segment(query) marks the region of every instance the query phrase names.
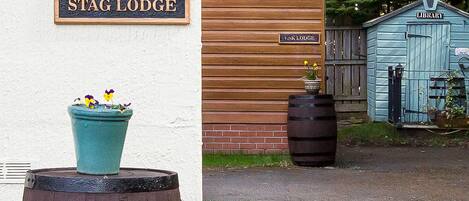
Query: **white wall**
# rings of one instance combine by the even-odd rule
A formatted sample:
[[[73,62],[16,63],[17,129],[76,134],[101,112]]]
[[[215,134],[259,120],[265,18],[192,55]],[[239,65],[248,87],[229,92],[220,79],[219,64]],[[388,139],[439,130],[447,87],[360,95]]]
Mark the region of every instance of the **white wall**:
[[[74,166],[75,162],[70,121],[66,108],[76,97],[91,94],[101,98],[104,89],[113,88],[117,91],[116,99],[133,102],[134,115],[130,123],[122,162],[123,166],[141,167],[174,170],[179,173],[181,194],[184,201],[197,201],[202,199],[201,154],[201,39],[200,0],[191,0],[191,24],[187,26],[183,25],[151,25],[147,26],[129,25],[122,26],[116,25],[99,26],[95,25],[53,25],[53,0],[47,1],[10,1],[0,7],[0,160],[9,160],[32,161],[35,168]],[[0,201],[15,201],[22,199],[22,185],[0,185]]]

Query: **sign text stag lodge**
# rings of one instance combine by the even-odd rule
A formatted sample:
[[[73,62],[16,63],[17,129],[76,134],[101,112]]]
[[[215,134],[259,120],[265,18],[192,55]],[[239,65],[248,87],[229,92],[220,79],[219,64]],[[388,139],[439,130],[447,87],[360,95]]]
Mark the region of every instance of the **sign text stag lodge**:
[[[55,0],[55,22],[58,24],[189,24],[189,0]]]

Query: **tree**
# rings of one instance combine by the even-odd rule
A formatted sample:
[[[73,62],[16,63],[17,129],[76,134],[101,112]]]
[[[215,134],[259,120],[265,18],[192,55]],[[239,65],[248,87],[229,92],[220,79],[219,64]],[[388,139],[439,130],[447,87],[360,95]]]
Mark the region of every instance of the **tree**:
[[[339,26],[356,25],[360,25],[364,22],[378,17],[391,12],[400,8],[415,1],[416,0],[326,0],[327,26]],[[463,10],[469,11],[469,0],[446,0],[444,1]]]
[[[464,11],[469,12],[469,0],[446,0],[446,2]]]

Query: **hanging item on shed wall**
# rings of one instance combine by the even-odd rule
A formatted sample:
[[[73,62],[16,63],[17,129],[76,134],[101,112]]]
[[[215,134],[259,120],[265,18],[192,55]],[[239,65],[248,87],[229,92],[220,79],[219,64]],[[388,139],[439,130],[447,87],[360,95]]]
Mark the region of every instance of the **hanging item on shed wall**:
[[[455,55],[458,56],[468,56],[469,58],[469,48],[455,48]]]

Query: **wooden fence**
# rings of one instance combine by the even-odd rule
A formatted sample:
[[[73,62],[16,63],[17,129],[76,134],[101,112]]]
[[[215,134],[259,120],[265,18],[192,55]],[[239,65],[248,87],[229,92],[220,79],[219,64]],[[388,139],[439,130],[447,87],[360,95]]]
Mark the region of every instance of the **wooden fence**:
[[[326,93],[334,95],[336,102],[336,110],[339,112],[366,112],[367,108],[367,65],[366,67],[367,47],[366,30],[360,27],[328,27],[326,30],[326,61],[325,70],[326,76],[325,89]]]

